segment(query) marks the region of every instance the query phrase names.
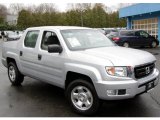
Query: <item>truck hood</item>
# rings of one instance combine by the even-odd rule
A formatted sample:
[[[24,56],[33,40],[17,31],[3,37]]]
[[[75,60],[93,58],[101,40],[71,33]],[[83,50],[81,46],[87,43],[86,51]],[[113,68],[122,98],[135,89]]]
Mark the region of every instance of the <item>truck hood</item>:
[[[92,56],[104,59],[111,61],[114,66],[134,66],[150,63],[156,61],[156,59],[151,53],[140,50],[130,48],[126,48],[117,46],[112,46],[114,47],[107,47],[99,48],[87,49],[83,51],[78,51],[82,54],[85,54],[86,57],[86,54],[90,56]]]

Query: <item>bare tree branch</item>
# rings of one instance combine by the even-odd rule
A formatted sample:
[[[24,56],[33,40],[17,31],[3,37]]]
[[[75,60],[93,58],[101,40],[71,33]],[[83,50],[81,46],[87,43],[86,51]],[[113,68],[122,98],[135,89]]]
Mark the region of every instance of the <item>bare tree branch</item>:
[[[10,14],[18,14],[23,8],[24,10],[24,4],[22,3],[14,3],[10,4],[8,12],[9,10]]]

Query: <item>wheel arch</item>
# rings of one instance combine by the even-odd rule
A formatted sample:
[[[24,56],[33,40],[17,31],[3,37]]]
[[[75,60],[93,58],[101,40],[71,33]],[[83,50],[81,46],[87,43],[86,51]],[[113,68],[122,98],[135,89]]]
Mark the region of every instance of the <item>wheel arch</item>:
[[[16,58],[11,57],[7,57],[6,59],[7,67],[10,62],[14,62],[20,72],[22,73],[21,70],[20,63],[17,62],[20,62],[15,59]]]
[[[66,89],[68,85],[72,82],[77,79],[81,79],[85,80],[89,82],[93,85],[94,85],[92,79],[87,75],[75,72],[71,71],[68,71],[66,75],[65,85],[65,89]]]
[[[7,66],[10,62],[14,62],[17,66],[16,60],[14,58],[8,57],[6,58],[7,64]]]
[[[66,87],[66,83],[68,83],[68,79],[71,77],[73,79],[78,77],[76,76],[80,77],[85,78],[94,84],[96,82],[99,80],[102,80],[102,77],[99,70],[96,68],[91,66],[79,64],[70,63],[66,63],[65,66],[65,73],[64,80],[65,80],[64,84],[64,88]]]

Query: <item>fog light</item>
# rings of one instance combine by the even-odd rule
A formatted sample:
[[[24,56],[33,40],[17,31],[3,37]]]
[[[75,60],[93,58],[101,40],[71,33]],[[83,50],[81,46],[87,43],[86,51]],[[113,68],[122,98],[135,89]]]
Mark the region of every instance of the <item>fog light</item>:
[[[117,90],[107,90],[107,95],[116,95],[117,94]]]

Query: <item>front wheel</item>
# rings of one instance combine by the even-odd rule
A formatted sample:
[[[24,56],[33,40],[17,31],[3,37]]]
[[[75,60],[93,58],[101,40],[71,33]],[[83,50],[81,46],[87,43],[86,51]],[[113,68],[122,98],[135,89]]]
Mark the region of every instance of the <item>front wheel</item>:
[[[67,88],[66,93],[67,100],[68,100],[70,104],[72,109],[76,112],[83,115],[88,115],[86,116],[92,115],[96,112],[97,112],[98,109],[100,104],[99,99],[96,92],[94,87],[91,83],[86,81],[87,80],[82,80],[78,79],[80,80],[76,80],[72,82],[71,82]]]
[[[12,85],[16,86],[21,85],[22,81],[23,83],[24,76],[21,74],[16,65],[15,62],[10,62],[8,65],[8,75],[9,79],[12,84]]]

